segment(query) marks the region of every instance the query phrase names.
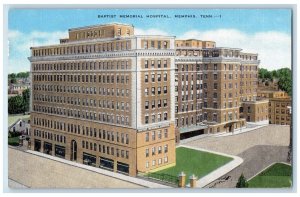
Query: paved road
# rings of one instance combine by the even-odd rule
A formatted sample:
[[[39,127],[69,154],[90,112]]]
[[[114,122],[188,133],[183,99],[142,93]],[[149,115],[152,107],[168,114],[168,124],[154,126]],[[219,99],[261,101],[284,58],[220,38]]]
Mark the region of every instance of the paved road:
[[[285,146],[289,146],[290,127],[288,126],[274,125],[270,125],[265,127],[254,130],[248,132],[230,136],[218,137],[214,137],[212,136],[195,140],[188,142],[182,144],[186,145],[224,153],[232,155],[236,155],[240,154],[250,148],[259,145]]]
[[[217,188],[234,188],[238,180],[239,176],[243,173],[246,179],[250,178],[271,164],[275,162],[286,162],[288,151],[288,146],[269,146],[259,145],[251,148],[238,155],[240,157],[244,159],[244,161],[241,165],[225,175],[213,182],[206,186],[210,188],[212,187]],[[229,176],[230,178],[224,182],[225,177]]]

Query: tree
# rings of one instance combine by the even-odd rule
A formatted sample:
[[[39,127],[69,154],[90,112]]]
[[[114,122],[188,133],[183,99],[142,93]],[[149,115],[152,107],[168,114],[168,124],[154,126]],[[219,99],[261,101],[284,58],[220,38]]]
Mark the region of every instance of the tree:
[[[28,78],[29,76],[29,72],[19,72],[21,73],[17,73],[16,77],[19,78]]]
[[[8,75],[8,78],[16,78],[16,74],[14,73],[12,73]]]
[[[286,91],[290,96],[292,93],[292,76],[291,76],[292,74],[290,69],[288,68],[282,68],[277,71],[279,80],[278,81],[278,86],[280,89]]]
[[[236,188],[247,188],[248,186],[248,182],[247,182],[245,177],[244,177],[243,173],[242,173],[238,180],[237,185],[236,183]]]
[[[27,89],[22,92],[23,104],[23,112],[25,112],[29,111],[30,101],[30,89]]]
[[[23,99],[22,97],[18,95],[19,96],[15,96],[8,99],[8,112],[9,114],[13,114],[22,113],[23,111]]]

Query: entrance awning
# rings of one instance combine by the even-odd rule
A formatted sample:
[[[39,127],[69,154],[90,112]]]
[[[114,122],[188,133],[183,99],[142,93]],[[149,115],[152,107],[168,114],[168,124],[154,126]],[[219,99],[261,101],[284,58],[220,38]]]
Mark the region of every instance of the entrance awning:
[[[233,121],[226,123],[224,126],[224,128],[232,126],[234,123],[239,123],[241,121]]]
[[[179,129],[180,134],[183,133],[185,133],[195,131],[205,129],[209,127],[206,125],[194,125],[192,126],[180,128]]]

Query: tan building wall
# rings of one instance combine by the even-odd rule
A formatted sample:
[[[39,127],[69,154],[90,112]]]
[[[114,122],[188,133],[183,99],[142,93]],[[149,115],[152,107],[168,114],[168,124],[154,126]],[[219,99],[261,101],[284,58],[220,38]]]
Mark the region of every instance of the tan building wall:
[[[244,102],[242,103],[241,114],[242,118],[245,118],[247,122],[253,122],[268,121],[268,100],[264,99],[266,100],[261,101],[251,102]]]
[[[205,132],[219,132],[228,131],[234,128],[238,128],[245,125],[245,121],[240,119],[239,110],[243,101],[251,101],[256,99],[257,92],[257,79],[258,65],[257,54],[246,53],[242,53],[241,49],[208,47],[200,47],[195,43],[192,48],[186,48],[185,43],[194,43],[190,40],[180,40],[176,42],[176,57],[177,61],[176,68],[176,87],[175,93],[177,91],[175,111],[177,111],[175,125],[180,128],[193,126],[198,123],[202,123],[209,126]],[[228,128],[232,123],[234,125]],[[209,61],[205,60],[209,57]],[[194,79],[198,76],[198,80]],[[194,88],[199,85],[199,88]],[[200,58],[199,61],[195,59]]]

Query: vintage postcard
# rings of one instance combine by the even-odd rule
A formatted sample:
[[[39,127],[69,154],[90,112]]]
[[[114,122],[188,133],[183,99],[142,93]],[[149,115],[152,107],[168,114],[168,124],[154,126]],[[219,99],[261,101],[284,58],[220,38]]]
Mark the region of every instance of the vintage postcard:
[[[92,9],[76,8],[12,8],[8,10],[8,28],[6,33],[9,52],[7,69],[8,119],[5,135],[8,141],[8,185],[10,189],[51,189],[55,188],[74,189],[90,188],[94,189],[109,188],[189,189],[242,188],[246,191],[251,188],[280,188],[291,189],[293,185],[292,116],[292,9],[212,8],[175,9],[171,8],[150,9],[134,8],[96,8]]]

